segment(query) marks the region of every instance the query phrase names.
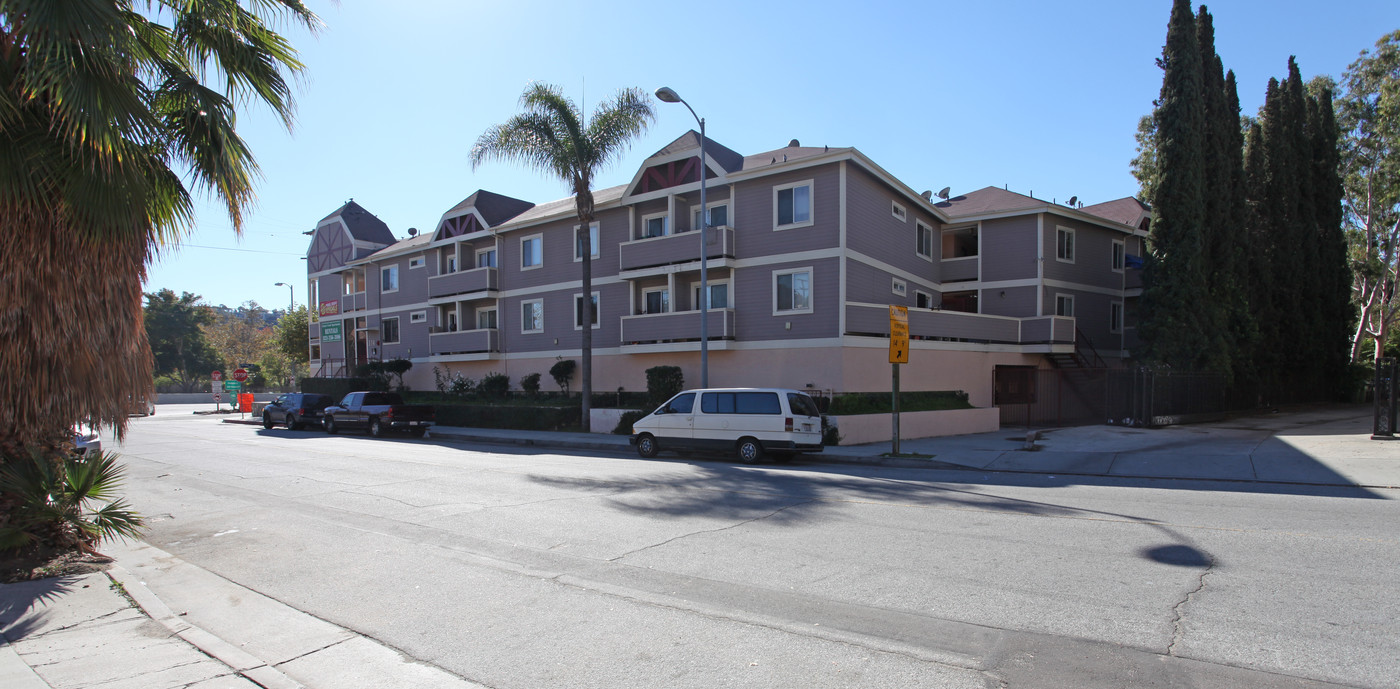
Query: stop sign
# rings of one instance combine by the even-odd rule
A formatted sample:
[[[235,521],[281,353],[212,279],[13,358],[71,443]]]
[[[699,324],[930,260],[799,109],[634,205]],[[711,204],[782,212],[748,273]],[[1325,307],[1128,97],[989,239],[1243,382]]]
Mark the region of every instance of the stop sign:
[[[237,381],[242,382],[247,380],[248,376],[247,370],[242,368],[237,368],[233,374],[233,378]]]
[[[222,375],[221,371],[216,370],[211,373],[211,380],[216,381],[221,380]]]

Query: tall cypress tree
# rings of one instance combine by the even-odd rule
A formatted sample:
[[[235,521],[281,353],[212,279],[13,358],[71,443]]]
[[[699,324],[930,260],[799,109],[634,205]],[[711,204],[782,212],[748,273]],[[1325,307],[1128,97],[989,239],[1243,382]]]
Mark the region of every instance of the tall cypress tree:
[[[1310,94],[1309,125],[1312,155],[1312,192],[1315,215],[1314,223],[1319,247],[1318,262],[1319,307],[1321,318],[1320,340],[1322,347],[1321,374],[1333,393],[1340,393],[1349,359],[1351,330],[1354,326],[1355,309],[1351,307],[1352,276],[1347,254],[1347,244],[1342,229],[1343,216],[1342,201],[1344,193],[1340,173],[1339,131],[1335,118],[1332,89],[1323,82]]]
[[[1204,262],[1204,131],[1205,125],[1201,56],[1196,34],[1195,19],[1188,0],[1175,0],[1160,64],[1165,73],[1155,118],[1157,124],[1159,179],[1155,195],[1156,202],[1145,268],[1140,327],[1146,359],[1188,370],[1200,368],[1208,342],[1206,319],[1202,319],[1202,307],[1210,301]]]
[[[1279,180],[1285,184],[1284,194],[1293,198],[1291,223],[1287,230],[1292,239],[1299,279],[1287,282],[1296,314],[1299,359],[1292,363],[1301,375],[1295,377],[1295,383],[1300,383],[1309,391],[1321,383],[1320,370],[1325,350],[1322,340],[1321,296],[1319,264],[1320,242],[1315,228],[1316,216],[1314,189],[1313,145],[1309,130],[1308,101],[1295,57],[1289,56],[1285,93],[1285,115],[1288,119],[1291,149],[1290,157],[1293,173],[1288,178]]]
[[[1207,302],[1198,306],[1207,338],[1203,358],[1205,369],[1231,375],[1235,348],[1230,327],[1233,300],[1239,295],[1233,271],[1233,253],[1239,242],[1230,223],[1231,192],[1230,183],[1233,132],[1238,130],[1238,116],[1228,113],[1222,61],[1216,52],[1213,19],[1203,4],[1196,17],[1197,40],[1202,70],[1202,97],[1204,121],[1202,158],[1204,215],[1202,259],[1210,297]],[[1239,148],[1232,155],[1239,156]]]
[[[1226,267],[1233,292],[1229,296],[1226,307],[1232,353],[1232,383],[1236,386],[1252,384],[1257,381],[1257,363],[1254,358],[1259,334],[1255,311],[1252,307],[1252,277],[1249,270],[1252,243],[1249,231],[1250,207],[1245,157],[1247,149],[1245,132],[1246,128],[1240,117],[1240,105],[1235,74],[1229,70],[1224,79],[1225,111],[1220,114],[1219,124],[1226,129],[1225,149],[1228,155],[1228,201],[1222,220],[1232,238],[1227,249],[1229,257]]]

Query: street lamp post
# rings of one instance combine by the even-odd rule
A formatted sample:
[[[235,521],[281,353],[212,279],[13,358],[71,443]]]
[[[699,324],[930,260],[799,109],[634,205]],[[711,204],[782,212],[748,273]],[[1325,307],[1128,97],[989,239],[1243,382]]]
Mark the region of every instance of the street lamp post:
[[[294,297],[294,289],[293,285],[289,283],[277,282],[274,286],[286,286],[289,290],[289,308],[288,313],[294,310],[295,306]]]
[[[700,164],[699,168],[700,182],[700,270],[701,276],[700,305],[701,318],[700,339],[701,367],[701,388],[708,388],[708,309],[710,298],[707,279],[707,237],[709,225],[708,211],[706,200],[707,167],[705,153],[705,120],[697,115],[691,106],[671,88],[664,86],[656,90],[655,95],[665,103],[681,103],[689,110],[700,126]]]

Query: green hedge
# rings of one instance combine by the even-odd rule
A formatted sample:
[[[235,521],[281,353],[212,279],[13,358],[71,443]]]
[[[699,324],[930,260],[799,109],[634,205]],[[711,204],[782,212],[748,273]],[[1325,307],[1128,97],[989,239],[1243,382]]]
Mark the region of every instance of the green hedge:
[[[932,411],[974,408],[968,402],[967,392],[962,391],[913,391],[900,393],[900,407],[902,412]],[[835,395],[830,404],[828,413],[835,415],[852,415],[886,413],[891,413],[891,392],[872,392],[868,393],[844,393]]]
[[[438,404],[436,408],[436,423],[440,425],[464,427],[554,431],[581,429],[581,411],[579,407],[535,407],[500,405]]]

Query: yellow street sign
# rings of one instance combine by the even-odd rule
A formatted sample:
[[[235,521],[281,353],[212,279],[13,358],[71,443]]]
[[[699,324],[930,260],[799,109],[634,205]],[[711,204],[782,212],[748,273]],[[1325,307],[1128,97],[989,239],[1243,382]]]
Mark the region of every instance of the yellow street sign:
[[[890,340],[889,359],[890,363],[908,363],[909,343],[908,318],[908,307],[890,305]]]

